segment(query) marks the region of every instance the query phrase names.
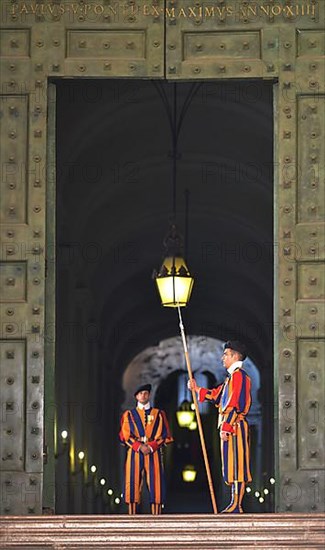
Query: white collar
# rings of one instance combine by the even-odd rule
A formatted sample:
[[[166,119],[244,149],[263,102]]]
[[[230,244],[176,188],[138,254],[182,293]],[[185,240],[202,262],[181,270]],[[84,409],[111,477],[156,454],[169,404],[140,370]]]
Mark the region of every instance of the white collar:
[[[228,371],[229,375],[232,375],[235,370],[242,367],[243,362],[241,361],[235,361],[227,370],[227,373]]]
[[[150,402],[148,402],[148,403],[144,405],[139,402],[137,402],[137,408],[141,409],[139,410],[145,409],[143,410],[147,410],[151,408]]]

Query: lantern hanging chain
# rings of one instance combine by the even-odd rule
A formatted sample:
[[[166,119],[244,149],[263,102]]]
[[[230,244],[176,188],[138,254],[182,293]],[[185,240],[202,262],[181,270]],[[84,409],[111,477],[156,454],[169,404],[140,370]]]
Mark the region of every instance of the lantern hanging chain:
[[[170,107],[167,95],[161,83],[157,81],[153,80],[152,82],[156,89],[161,99],[166,111],[168,118],[170,127],[172,130],[173,125],[173,121]]]
[[[175,225],[176,221],[176,191],[177,169],[178,143],[177,124],[177,95],[176,82],[173,85],[173,114],[172,137],[172,153],[173,161],[172,184],[172,201],[173,211],[172,209],[173,222]]]
[[[152,80],[153,83],[161,98],[167,114],[171,132],[172,140],[172,158],[173,162],[172,175],[172,222],[176,224],[177,198],[177,171],[178,149],[178,143],[179,137],[185,117],[193,98],[199,89],[202,83],[201,82],[193,83],[186,97],[178,116],[177,91],[177,83],[173,82],[173,97],[171,102],[168,97],[164,86],[161,82]]]
[[[176,121],[175,134],[177,139],[178,139],[186,113],[191,103],[193,98],[202,84],[201,82],[192,84],[192,85],[184,102],[178,118],[178,123],[176,116]],[[172,111],[168,97],[162,83],[158,81],[152,81],[161,99],[166,111],[168,118],[170,126],[171,131],[173,132],[174,124],[174,118],[172,114]],[[177,85],[174,82],[175,90]]]
[[[209,488],[213,511],[214,515],[218,513],[217,505],[214,490],[210,467],[206,448],[204,434],[201,419],[200,413],[197,400],[196,392],[192,389],[191,391],[195,410],[198,428],[202,450]],[[187,344],[183,322],[181,312],[179,304],[178,306],[179,326],[182,339],[188,375],[191,382],[193,379],[193,375],[188,351]]]
[[[203,84],[200,82],[198,83],[193,83],[187,96],[184,102],[180,116],[178,121],[176,133],[178,139],[182,126],[185,116],[192,101],[192,100],[201,86]]]
[[[189,188],[186,188],[185,193],[185,237],[184,252],[185,260],[188,261],[188,252],[189,232],[189,225],[188,220],[189,216],[188,211],[189,213],[189,197],[190,193],[188,189]]]

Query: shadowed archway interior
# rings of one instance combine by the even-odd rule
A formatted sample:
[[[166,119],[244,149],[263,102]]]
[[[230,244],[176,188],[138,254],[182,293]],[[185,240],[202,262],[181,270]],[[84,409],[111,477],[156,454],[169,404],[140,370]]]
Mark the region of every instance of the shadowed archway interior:
[[[121,467],[117,439],[118,423],[123,401],[122,378],[127,365],[141,351],[179,333],[175,311],[161,308],[151,276],[153,269],[161,264],[162,241],[167,229],[172,206],[171,163],[171,136],[166,112],[152,81],[102,80],[57,80],[57,337],[56,356],[58,419],[59,428],[69,424],[73,453],[81,446],[89,449],[88,466],[95,459],[103,471],[109,471],[116,488],[121,486]],[[233,82],[202,82],[191,102],[185,117],[179,141],[177,192],[177,220],[180,230],[185,231],[185,189],[189,190],[188,264],[196,279],[190,304],[184,313],[187,333],[221,339],[238,338],[246,342],[249,354],[261,373],[261,398],[264,422],[269,426],[270,436],[269,447],[265,446],[266,468],[272,469],[273,376],[272,359],[273,337],[273,135],[272,82],[248,81]],[[82,503],[79,490],[70,487],[58,501],[59,511],[96,513],[107,508],[96,499]],[[177,83],[177,96],[180,106],[187,98],[191,84]],[[61,485],[65,475],[63,464],[58,464],[57,477]],[[71,414],[71,402],[78,404],[82,414]],[[164,82],[167,95],[171,97],[172,85]]]

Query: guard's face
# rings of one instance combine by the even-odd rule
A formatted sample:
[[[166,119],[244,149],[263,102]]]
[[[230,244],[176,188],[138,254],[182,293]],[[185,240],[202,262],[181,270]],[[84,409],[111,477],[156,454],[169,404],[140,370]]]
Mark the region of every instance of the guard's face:
[[[150,394],[149,391],[145,390],[137,393],[135,397],[137,398],[135,399],[143,405],[146,405],[149,401]]]
[[[230,367],[236,360],[234,352],[231,349],[227,348],[224,352],[222,356],[223,365],[226,369],[230,368]]]

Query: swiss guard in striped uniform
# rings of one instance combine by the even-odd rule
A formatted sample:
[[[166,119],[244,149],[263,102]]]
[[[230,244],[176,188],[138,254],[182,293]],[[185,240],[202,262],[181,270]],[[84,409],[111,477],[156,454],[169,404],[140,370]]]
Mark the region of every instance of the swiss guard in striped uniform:
[[[162,447],[173,441],[165,412],[156,408],[152,408],[149,400],[151,388],[150,383],[138,387],[134,395],[137,401],[137,405],[134,409],[125,411],[121,419],[120,440],[127,448],[125,467],[125,476],[124,499],[129,508],[129,514],[136,514],[140,502],[143,478],[145,475],[150,497],[151,514],[161,514],[162,505],[165,499],[165,485],[163,464]]]
[[[225,344],[222,358],[224,366],[227,370],[227,377],[224,383],[213,389],[199,388],[193,378],[193,389],[197,391],[200,403],[207,400],[215,404],[219,411],[218,427],[220,431],[221,445],[222,472],[225,483],[231,486],[232,501],[221,513],[243,513],[242,502],[245,491],[245,484],[251,481],[249,445],[249,429],[246,417],[251,405],[251,379],[242,368],[242,363],[246,356],[246,350],[244,345],[237,341],[229,341]],[[189,380],[189,389],[192,384]]]

